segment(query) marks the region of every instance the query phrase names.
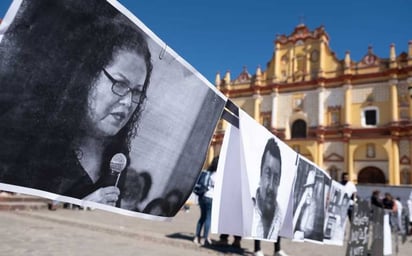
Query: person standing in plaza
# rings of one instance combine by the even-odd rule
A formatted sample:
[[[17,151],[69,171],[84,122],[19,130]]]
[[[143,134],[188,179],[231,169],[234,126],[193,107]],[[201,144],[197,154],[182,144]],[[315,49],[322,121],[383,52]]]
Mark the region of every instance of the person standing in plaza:
[[[383,208],[392,212],[396,212],[397,210],[395,202],[392,195],[390,193],[386,192],[382,201],[383,203]]]
[[[407,206],[409,218],[408,221],[409,219],[409,224],[411,224],[412,226],[412,192],[411,190],[409,197],[407,201]],[[407,231],[409,235],[412,235],[412,228],[408,231]]]
[[[396,219],[397,229],[401,232],[403,233],[404,229],[402,225],[402,219],[403,205],[402,205],[400,197],[396,197],[394,200],[396,207],[397,211],[396,215]]]
[[[355,184],[351,181],[349,179],[349,175],[347,172],[343,172],[341,176],[341,183],[344,187],[344,190],[350,199],[348,211],[348,216],[350,223],[352,220],[353,208],[356,201],[357,194],[357,190]]]
[[[211,241],[209,237],[210,232],[211,218],[212,205],[214,190],[215,179],[218,162],[219,158],[216,156],[208,167],[206,171],[210,173],[210,178],[208,184],[208,190],[203,194],[198,196],[198,200],[201,213],[197,223],[195,236],[193,242],[196,244],[201,244],[201,232],[203,227],[204,245],[210,245]]]
[[[375,206],[381,208],[385,207],[383,205],[382,199],[380,197],[380,190],[374,190],[372,193],[370,201],[372,206]]]

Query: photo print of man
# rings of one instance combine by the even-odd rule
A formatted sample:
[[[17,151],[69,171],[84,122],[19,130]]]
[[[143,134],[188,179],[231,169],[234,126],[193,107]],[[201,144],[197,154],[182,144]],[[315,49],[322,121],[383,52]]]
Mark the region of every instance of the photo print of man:
[[[243,214],[246,227],[251,227],[245,230],[245,235],[260,239],[273,241],[277,240],[280,231],[284,223],[289,202],[294,176],[296,172],[296,165],[297,153],[252,118],[242,111],[240,111],[240,126],[241,140],[243,148],[244,163],[242,171],[247,182],[244,186],[243,191]]]
[[[280,149],[274,138],[270,138],[267,142],[262,157],[260,172],[260,179],[259,186],[256,192],[256,196],[253,198],[255,211],[254,218],[255,228],[254,235],[268,239],[276,238],[280,229],[281,221],[281,210],[278,204],[277,199],[280,180],[282,170],[281,167],[282,163]]]
[[[225,98],[204,78],[117,1],[89,0],[14,0],[1,25],[0,62],[0,189],[46,197],[55,200],[94,207],[125,214],[146,217],[155,216],[170,217],[175,215],[190,195],[194,184],[204,162],[210,141],[225,104]]]
[[[323,171],[301,156],[299,161],[296,178],[294,186],[294,201],[293,220],[294,232],[293,239],[296,240],[305,240],[304,239],[322,242],[324,235],[324,227],[326,199],[325,194],[325,182],[327,182],[328,176]]]

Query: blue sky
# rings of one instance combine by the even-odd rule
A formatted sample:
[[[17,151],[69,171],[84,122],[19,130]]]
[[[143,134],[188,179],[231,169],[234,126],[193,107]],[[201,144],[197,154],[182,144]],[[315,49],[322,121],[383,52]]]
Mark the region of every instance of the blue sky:
[[[144,1],[136,0],[118,0],[153,31],[159,37],[209,80],[214,83],[216,72],[220,71],[222,75],[229,69],[234,79],[242,70],[245,65],[250,73],[254,73],[259,64],[264,70],[273,53],[274,41],[276,34],[290,34],[301,21],[312,30],[323,24],[330,38],[330,46],[339,59],[343,58],[346,51],[350,51],[353,60],[359,61],[367,51],[369,44],[373,47],[374,53],[383,58],[387,58],[389,54],[389,45],[394,42],[397,54],[407,50],[409,40],[412,40],[412,0],[348,0],[342,1],[320,0],[260,0],[256,1],[246,0],[148,0]],[[0,0],[0,16],[3,17],[12,0]]]

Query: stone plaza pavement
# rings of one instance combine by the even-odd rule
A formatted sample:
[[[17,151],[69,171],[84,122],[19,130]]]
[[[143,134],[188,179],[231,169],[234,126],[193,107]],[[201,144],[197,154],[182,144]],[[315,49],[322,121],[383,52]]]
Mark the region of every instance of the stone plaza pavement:
[[[138,218],[124,216],[99,210],[79,210],[59,209],[55,211],[50,211],[46,209],[38,210],[0,211],[0,255],[11,255],[15,256],[24,255],[36,256],[59,255],[93,255],[179,255],[183,256],[194,255],[253,255],[253,241],[242,239],[242,249],[238,250],[228,247],[213,246],[209,247],[201,247],[193,244],[192,239],[199,212],[197,205],[193,205],[189,212],[182,211],[170,222],[151,221]],[[307,242],[303,243],[294,242],[282,238],[282,248],[291,256],[334,256],[345,255],[345,247],[315,244]],[[410,235],[406,242],[399,245],[399,254],[393,253],[392,255],[406,256],[412,254],[412,238]],[[261,247],[266,255],[273,255],[273,243],[263,242]],[[218,235],[212,234],[212,240],[218,240]]]

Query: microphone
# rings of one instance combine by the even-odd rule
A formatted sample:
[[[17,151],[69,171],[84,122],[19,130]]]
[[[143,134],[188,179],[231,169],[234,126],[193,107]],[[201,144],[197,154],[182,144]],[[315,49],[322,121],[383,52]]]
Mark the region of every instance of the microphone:
[[[111,172],[110,173],[110,177],[112,177],[115,179],[114,186],[116,186],[117,187],[121,172],[124,170],[127,164],[127,160],[126,156],[122,153],[118,153],[114,155],[110,161],[110,168]]]

